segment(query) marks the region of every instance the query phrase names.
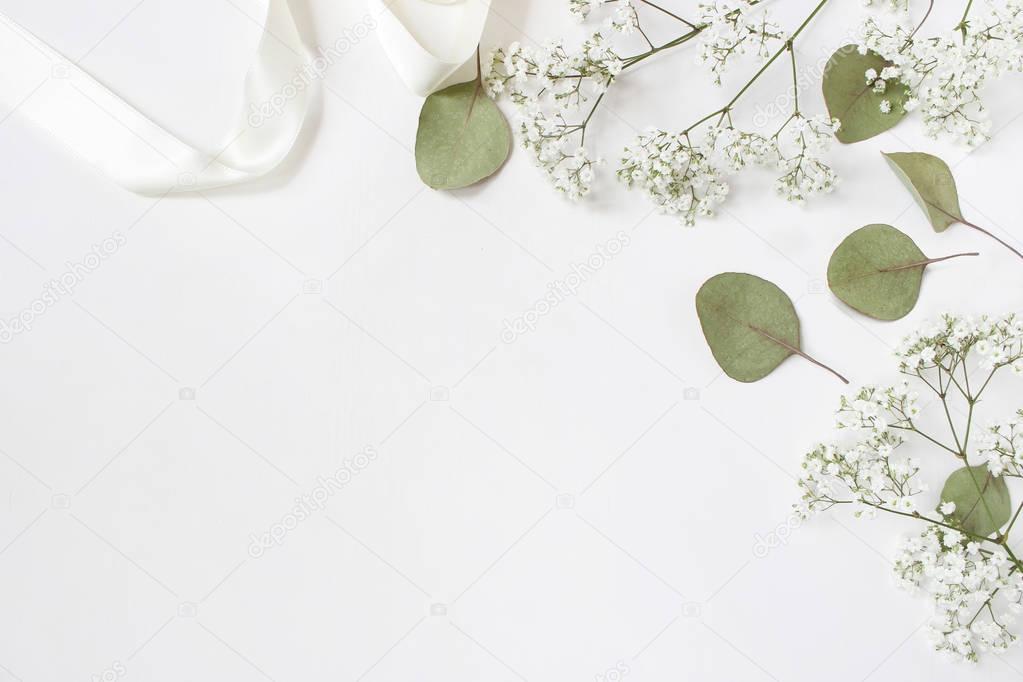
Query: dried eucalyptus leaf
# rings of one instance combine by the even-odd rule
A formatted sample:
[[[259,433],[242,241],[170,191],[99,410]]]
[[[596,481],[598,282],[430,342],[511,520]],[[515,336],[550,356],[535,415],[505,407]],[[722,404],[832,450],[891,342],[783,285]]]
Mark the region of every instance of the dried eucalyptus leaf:
[[[929,154],[918,152],[884,153],[885,158],[898,176],[912,193],[917,202],[927,215],[935,232],[942,232],[955,222],[963,222],[955,180],[950,169],[942,159]]]
[[[835,137],[842,143],[854,143],[871,138],[895,126],[906,114],[904,103],[909,97],[909,89],[901,82],[889,81],[884,92],[880,93],[875,92],[872,85],[866,81],[866,72],[872,68],[878,73],[893,64],[872,50],[860,55],[857,45],[847,45],[838,49],[831,57],[826,65],[823,77],[823,93],[830,116],[840,120],[841,126]],[[891,107],[888,113],[882,113],[881,105],[886,99]]]
[[[829,287],[838,298],[857,311],[879,320],[896,320],[909,313],[918,301],[923,271],[928,263],[927,257],[907,235],[889,225],[873,224],[859,229],[846,237],[833,253],[828,265],[827,275]]]
[[[985,465],[960,468],[951,474],[944,485],[941,495],[942,502],[954,502],[956,508],[952,515],[961,525],[964,530],[975,535],[987,537],[999,530],[1009,521],[1012,512],[1009,491],[1004,478],[993,476]]]
[[[791,300],[779,287],[763,279],[746,273],[722,273],[711,278],[702,285],[696,296],[696,307],[704,335],[718,364],[728,376],[742,382],[755,382],[771,373],[779,364],[792,354],[798,355],[830,371],[847,383],[844,377],[800,351],[799,321]]]
[[[454,85],[432,94],[427,98],[421,110],[415,148],[416,168],[424,183],[435,189],[456,189],[472,185],[490,176],[499,169],[508,157],[511,147],[511,132],[507,121],[496,105],[483,91],[479,79]]]
[[[800,343],[799,321],[790,298],[774,284],[758,277],[743,273],[722,273],[706,281],[696,295],[696,305],[703,332],[715,359],[727,375],[741,382],[754,382],[766,376],[794,352],[790,348],[798,348]],[[768,335],[785,343],[788,347],[771,339]]]

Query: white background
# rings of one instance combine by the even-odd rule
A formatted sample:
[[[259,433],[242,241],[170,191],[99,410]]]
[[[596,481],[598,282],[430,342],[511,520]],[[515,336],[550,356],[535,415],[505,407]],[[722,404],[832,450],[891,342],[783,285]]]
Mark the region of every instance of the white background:
[[[748,271],[773,280],[792,296],[802,320],[804,348],[858,382],[893,380],[892,346],[920,321],[945,310],[979,313],[1018,309],[1023,270],[1012,254],[961,225],[935,235],[881,160],[879,150],[935,150],[954,165],[967,216],[1017,244],[1023,79],[1010,77],[990,98],[995,139],[974,152],[928,141],[915,117],[877,139],[830,154],[844,182],[835,194],[798,209],[773,196],[767,173],[740,178],[720,216],[687,230],[612,182],[616,150],[647,124],[678,130],[729,98],[756,65],[739,64],[721,88],[712,88],[689,46],[653,59],[617,84],[593,123],[593,146],[610,159],[592,197],[576,207],[557,198],[518,149],[494,180],[454,194],[423,189],[410,152],[421,100],[407,93],[371,34],[330,70],[295,152],[273,176],[244,187],[160,200],[135,196],[110,183],[13,113],[0,122],[0,314],[9,320],[38,298],[44,285],[118,230],[128,242],[0,352],[0,680],[62,682],[119,676],[142,680],[592,680],[620,663],[634,680],[1013,680],[1023,672],[1023,650],[973,668],[947,665],[929,651],[921,629],[928,607],[892,586],[889,560],[906,524],[828,516],[796,528],[789,515],[801,453],[828,432],[841,386],[833,376],[794,358],[758,384],[741,386],[721,374],[703,341],[692,301],[700,282],[721,271]],[[1,9],[173,131],[212,150],[234,118],[241,82],[260,32],[261,0],[1,0]],[[983,255],[929,268],[918,308],[898,323],[875,323],[839,305],[823,284],[828,255],[847,233],[873,221],[895,224],[931,256],[978,249]],[[483,46],[579,34],[560,0],[495,0]],[[522,338],[503,344],[500,330],[620,230],[631,243]],[[249,543],[287,515],[298,498],[366,447],[379,456],[321,510],[255,559]],[[367,16],[356,0],[295,0],[292,4],[309,45],[332,45]],[[808,80],[861,14],[859,1],[833,0],[797,48]],[[788,65],[780,62],[745,99],[747,116],[787,87]],[[781,0],[772,8],[790,29],[810,10],[810,0]],[[654,40],[672,38],[678,27],[644,12]],[[925,463],[938,483],[955,464],[925,452]],[[823,111],[816,82],[802,93],[807,113]],[[758,557],[757,540],[788,532],[785,542]],[[991,400],[983,416],[1000,417],[1019,404]],[[663,0],[685,15],[695,2]]]

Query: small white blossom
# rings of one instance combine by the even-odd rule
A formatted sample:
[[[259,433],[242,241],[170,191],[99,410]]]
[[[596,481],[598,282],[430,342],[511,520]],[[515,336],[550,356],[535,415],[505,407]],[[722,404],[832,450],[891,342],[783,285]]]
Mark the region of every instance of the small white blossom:
[[[813,195],[832,192],[839,179],[832,168],[823,162],[822,153],[827,150],[840,125],[838,120],[819,116],[808,118],[796,112],[776,135],[779,152],[778,167],[783,173],[775,183],[776,191],[788,200],[800,204]]]
[[[1023,477],[1023,408],[1008,419],[988,426],[982,433],[975,453],[967,449],[974,408],[995,370],[1023,361],[1023,319],[1014,314],[975,318],[947,314],[906,337],[896,352],[901,373],[940,397],[948,414],[947,392],[956,391],[970,405],[968,423],[950,447],[917,425],[919,396],[905,383],[884,388],[869,386],[841,399],[836,416],[836,441],[818,445],[805,455],[799,484],[804,494],[795,509],[804,516],[847,504],[857,517],[873,518],[880,512],[890,512],[926,523],[926,531],[905,540],[895,561],[895,574],[902,587],[924,594],[933,606],[933,617],[926,632],[938,652],[967,661],[976,661],[981,651],[1003,652],[1018,639],[1010,629],[1015,614],[1023,610],[1023,564],[1002,543],[1003,538],[978,535],[975,527],[966,524],[955,502],[938,500],[928,505],[928,486],[918,480],[920,459],[898,455],[914,434],[933,454],[952,454],[957,466],[985,463],[993,476]],[[979,366],[987,379],[971,389],[968,377]]]
[[[608,28],[629,35],[638,29],[639,23],[637,12],[631,0],[569,0],[569,11],[576,20],[581,23],[590,18],[592,14],[605,8],[612,8],[612,13],[604,20]]]
[[[752,16],[755,3],[751,0],[715,0],[698,5],[698,24],[705,26],[699,37],[700,49],[697,59],[700,64],[709,65],[716,84],[721,84],[721,75],[734,57],[753,51],[759,56],[765,58],[770,55],[770,45],[783,39],[781,28],[768,20],[766,12],[760,12],[758,16]]]
[[[978,650],[1003,652],[1018,639],[1006,626],[1012,621],[1011,612],[1019,608],[1023,576],[1012,569],[1003,550],[981,552],[976,543],[965,541],[961,533],[933,525],[919,536],[909,538],[903,543],[895,562],[896,576],[903,587],[911,591],[924,593],[933,604],[934,614],[927,628],[928,638],[937,651],[965,661],[976,662]]]
[[[973,7],[967,22],[946,36],[925,37],[916,31],[906,15],[869,17],[860,29],[859,47],[862,54],[871,49],[892,63],[873,78],[874,69],[867,72],[867,81],[879,95],[888,92],[892,81],[909,88],[910,96],[905,106],[906,112],[918,109],[922,112],[926,132],[932,136],[946,135],[973,146],[987,140],[991,125],[980,94],[987,83],[1007,73],[1023,71],[1023,2],[1019,0],[988,0]],[[896,2],[896,8],[905,11],[904,4]]]
[[[572,114],[585,118],[586,114],[581,108],[604,93],[622,71],[623,62],[601,33],[592,34],[577,50],[568,50],[560,40],[534,50],[515,43],[493,52],[488,60],[484,81],[487,92],[493,96],[505,93],[516,106],[521,145],[527,150],[555,188],[571,199],[581,198],[589,192],[594,178],[594,166],[600,161],[582,146],[586,124],[569,123]]]
[[[627,186],[641,188],[663,213],[679,216],[686,225],[694,225],[696,217],[713,215],[714,207],[722,202],[728,191],[728,185],[721,179],[721,173],[709,159],[710,150],[693,145],[686,134],[676,135],[654,129],[644,133],[626,150],[621,160],[618,176]]]

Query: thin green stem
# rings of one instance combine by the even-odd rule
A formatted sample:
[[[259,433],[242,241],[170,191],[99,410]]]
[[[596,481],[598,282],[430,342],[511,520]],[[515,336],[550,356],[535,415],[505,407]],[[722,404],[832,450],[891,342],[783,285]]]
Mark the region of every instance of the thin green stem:
[[[787,50],[791,50],[795,40],[830,0],[821,0],[813,10],[795,30],[783,46],[773,54],[735,95],[729,102],[719,109],[706,116],[687,128],[683,132],[688,132],[715,115],[730,111],[733,106],[780,56]]]
[[[589,113],[584,121],[580,126],[582,131],[581,136],[580,146],[585,146],[585,139],[588,125],[605,95],[606,92],[600,95],[595,101]]]
[[[1021,502],[1013,516],[1011,520],[1004,533],[1004,537],[1007,539],[1010,534],[1012,529],[1020,515],[1021,512],[1023,512],[1023,502]]]
[[[697,26],[678,15],[648,0],[641,0],[639,1],[685,24],[691,28],[695,29]]]
[[[965,41],[968,26],[967,19],[973,3],[973,0],[968,0],[964,12],[960,21],[956,28],[961,31],[964,42]]]
[[[923,515],[916,512],[904,512],[886,507],[884,505],[868,502],[862,502],[867,505],[874,508],[904,517],[916,519],[962,533],[979,541],[995,542],[989,538],[977,535],[961,529],[949,524]]]
[[[660,46],[652,47],[647,51],[623,59],[623,70],[631,67],[661,52],[681,45],[696,37],[703,29],[703,27],[695,27],[690,31],[675,38]]]
[[[914,29],[905,42],[902,48],[903,51],[910,45],[913,39],[916,34],[928,19],[934,7],[934,0],[930,0],[928,9],[920,22]]]
[[[794,114],[799,115],[799,91],[797,71],[796,59],[793,47],[792,40],[787,41],[787,45],[790,56],[793,85],[794,105]]]

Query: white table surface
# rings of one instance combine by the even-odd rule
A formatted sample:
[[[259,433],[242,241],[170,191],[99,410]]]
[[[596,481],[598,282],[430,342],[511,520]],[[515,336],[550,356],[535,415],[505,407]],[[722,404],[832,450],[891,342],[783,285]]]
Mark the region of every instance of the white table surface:
[[[995,139],[974,152],[926,140],[916,118],[871,141],[831,153],[843,183],[834,195],[799,209],[773,196],[767,174],[739,178],[720,217],[686,230],[611,180],[616,152],[637,128],[680,128],[731,95],[751,66],[738,66],[719,90],[708,85],[689,47],[660,57],[619,83],[596,119],[592,140],[609,161],[592,199],[574,207],[555,196],[519,150],[494,181],[451,194],[423,189],[410,156],[420,101],[406,92],[371,34],[331,69],[294,155],[273,176],[243,187],[159,200],[135,196],[113,185],[14,113],[0,122],[0,314],[8,320],[105,238],[121,232],[127,243],[0,351],[0,681],[185,680],[590,681],[620,665],[638,680],[1014,680],[1023,672],[1023,650],[970,667],[947,665],[930,652],[921,631],[929,607],[893,587],[889,561],[907,524],[834,515],[798,527],[789,519],[799,462],[806,447],[828,433],[841,384],[820,369],[792,358],[761,383],[743,386],[723,376],[703,342],[692,300],[701,282],[722,270],[749,271],[774,281],[792,296],[803,323],[805,348],[858,382],[892,380],[891,347],[920,321],[945,310],[979,313],[1019,309],[1023,269],[1010,253],[961,226],[936,235],[881,161],[878,150],[935,150],[953,163],[968,214],[1019,244],[1019,159],[1023,146],[1023,78],[1010,78],[991,99]],[[259,27],[262,0],[1,0],[1,8],[179,135],[211,148],[229,126]],[[842,307],[822,285],[828,256],[843,236],[872,221],[896,224],[932,256],[977,248],[984,255],[929,268],[919,306],[899,323],[875,323]],[[495,0],[484,46],[579,33],[559,0]],[[503,321],[525,313],[560,278],[621,230],[631,243],[521,339],[502,342]],[[259,558],[250,553],[251,538],[283,520],[300,497],[367,447],[378,457]],[[292,2],[309,44],[332,44],[366,15],[357,0]],[[861,13],[858,0],[834,0],[798,47],[808,80]],[[768,102],[786,86],[787,68],[777,68],[750,92],[749,105]],[[775,10],[790,28],[811,8],[810,0],[780,0]],[[790,531],[783,545],[758,552],[759,539]],[[816,85],[803,92],[807,111],[823,111]],[[655,20],[650,30],[665,40],[675,28]],[[935,481],[955,464],[932,460]],[[1002,402],[989,418],[1020,405]]]

